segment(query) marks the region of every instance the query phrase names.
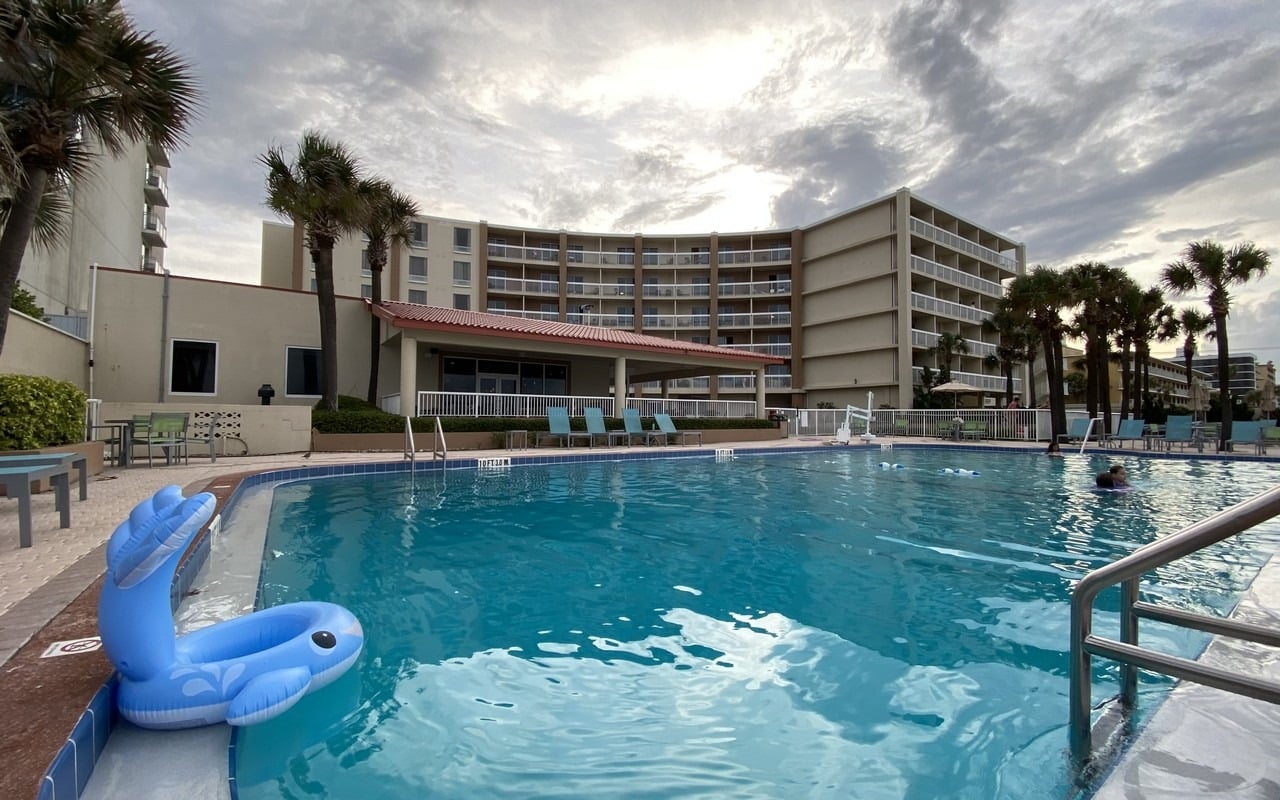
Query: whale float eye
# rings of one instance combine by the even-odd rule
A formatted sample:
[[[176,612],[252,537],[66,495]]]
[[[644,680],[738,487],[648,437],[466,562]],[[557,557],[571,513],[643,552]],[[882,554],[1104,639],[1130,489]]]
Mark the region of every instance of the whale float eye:
[[[336,646],[336,637],[329,631],[322,630],[314,632],[311,638],[316,645],[325,649],[330,649]]]

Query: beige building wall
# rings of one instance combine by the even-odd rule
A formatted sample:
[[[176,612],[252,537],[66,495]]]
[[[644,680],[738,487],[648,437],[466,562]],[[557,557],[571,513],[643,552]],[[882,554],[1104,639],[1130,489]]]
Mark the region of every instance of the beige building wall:
[[[70,382],[87,392],[88,362],[88,343],[14,310],[10,312],[4,350],[0,354],[0,374],[16,374],[45,376]]]
[[[51,315],[88,311],[90,289],[90,264],[138,269],[143,266],[143,217],[147,207],[146,184],[149,162],[147,145],[139,143],[119,158],[98,158],[91,174],[75,182],[70,191],[72,207],[63,239],[49,250],[29,245],[19,277],[20,285],[34,293],[38,303]],[[153,193],[163,192],[167,203],[167,168],[156,167],[154,172],[162,178]],[[163,268],[163,249],[152,252],[159,269]],[[164,207],[156,206],[156,216],[163,221]]]
[[[95,395],[121,402],[252,404],[260,402],[257,393],[262,384],[270,384],[277,392],[272,402],[290,405],[314,405],[319,396],[288,397],[285,391],[286,347],[319,348],[318,305],[314,294],[246,285],[117,270],[102,270],[99,278],[95,330]],[[340,393],[364,397],[368,386],[368,313],[363,300],[339,297],[338,306]],[[211,394],[177,394],[169,391],[170,359],[174,339],[216,343],[216,391]],[[396,363],[383,367],[396,373]]]

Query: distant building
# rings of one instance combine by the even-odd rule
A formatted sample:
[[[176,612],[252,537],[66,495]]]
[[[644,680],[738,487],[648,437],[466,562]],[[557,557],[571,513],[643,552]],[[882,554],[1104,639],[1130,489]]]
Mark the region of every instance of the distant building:
[[[1025,249],[1021,243],[902,190],[801,228],[738,233],[642,234],[546,230],[425,216],[418,219],[408,246],[393,248],[383,278],[386,300],[473,310],[534,320],[575,323],[780,356],[788,362],[769,368],[765,377],[768,406],[865,403],[867,390],[875,392],[875,403],[908,408],[924,367],[938,366],[932,348],[945,331],[961,336],[969,352],[953,356],[951,377],[995,394],[1005,392],[1005,379],[982,361],[997,348],[998,337],[981,329],[1004,294],[1003,283],[1025,271]],[[303,246],[303,232],[286,223],[263,222],[261,281],[264,286],[315,291],[313,270]],[[715,379],[686,372],[632,387],[637,393],[696,399],[723,399],[754,394],[755,375],[721,375]],[[372,281],[360,235],[340,240],[334,252],[335,289],[341,295],[371,297]],[[1019,375],[1012,391],[1023,392]]]
[[[1259,387],[1258,361],[1255,355],[1251,353],[1229,354],[1228,359],[1229,374],[1227,378],[1228,390],[1233,397],[1242,398]],[[1218,360],[1216,355],[1193,357],[1191,362],[1194,369],[1202,371],[1209,375],[1209,386],[1215,391],[1219,390]],[[1184,352],[1179,348],[1174,360],[1181,360]]]
[[[149,272],[163,271],[166,242],[166,212],[169,205],[168,183],[169,155],[162,146],[138,143],[119,158],[102,157],[97,160],[90,175],[74,182],[67,191],[71,209],[64,239],[48,250],[29,245],[19,275],[19,286],[32,292],[54,325],[83,338],[87,330],[87,315],[90,299],[90,264],[95,262],[105,266],[130,267]]]

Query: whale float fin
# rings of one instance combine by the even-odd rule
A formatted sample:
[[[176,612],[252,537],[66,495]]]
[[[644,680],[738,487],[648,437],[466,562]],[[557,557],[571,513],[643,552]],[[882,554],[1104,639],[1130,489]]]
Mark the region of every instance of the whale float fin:
[[[303,667],[293,667],[267,672],[252,679],[232,699],[227,710],[227,723],[236,726],[256,724],[279,715],[293,706],[307,693],[311,683],[311,671]]]

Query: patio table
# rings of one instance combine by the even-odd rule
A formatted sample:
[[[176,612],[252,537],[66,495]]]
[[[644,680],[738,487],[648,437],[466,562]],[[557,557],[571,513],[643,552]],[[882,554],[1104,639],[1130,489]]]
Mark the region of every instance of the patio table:
[[[31,485],[41,479],[49,479],[56,492],[56,503],[60,512],[60,528],[70,528],[70,494],[69,485],[70,467],[62,463],[46,464],[5,465],[0,460],[0,485],[4,485],[6,496],[16,498],[19,503],[19,518],[20,548],[32,547],[31,494]]]

